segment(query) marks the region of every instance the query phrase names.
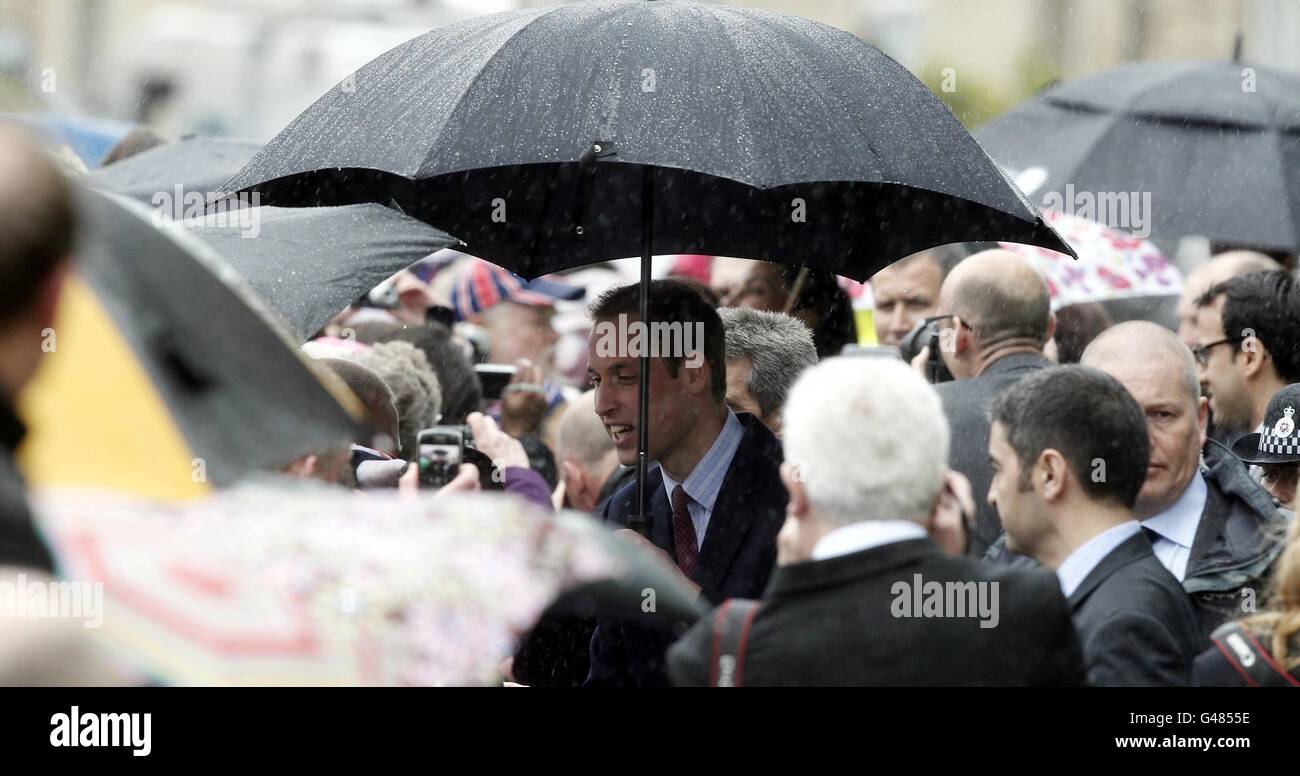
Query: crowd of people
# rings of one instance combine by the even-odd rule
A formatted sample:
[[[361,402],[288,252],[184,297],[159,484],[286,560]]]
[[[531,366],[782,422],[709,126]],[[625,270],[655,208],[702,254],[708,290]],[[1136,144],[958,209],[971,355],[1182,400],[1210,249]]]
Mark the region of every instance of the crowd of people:
[[[649,322],[701,328],[694,351],[655,354],[649,361],[646,504],[637,504],[640,354],[597,346],[599,325],[640,321],[640,287],[615,262],[528,282],[478,257],[447,254],[400,273],[387,304],[363,296],[302,347],[319,368],[339,377],[364,407],[366,434],[284,461],[278,473],[347,488],[450,492],[502,490],[546,510],[585,512],[675,572],[713,611],[693,622],[652,615],[614,619],[548,611],[502,667],[503,681],[527,685],[1300,685],[1300,538],[1292,518],[1300,463],[1300,291],[1290,269],[1267,255],[1227,251],[1188,274],[1175,331],[1145,319],[1114,322],[1105,310],[1054,310],[1045,279],[1018,254],[985,245],[952,245],[916,254],[881,270],[871,280],[877,349],[862,349],[850,297],[837,277],[770,262],[687,256],[648,288]],[[41,333],[54,324],[61,289],[76,263],[74,183],[27,140],[8,132],[0,141],[0,207],[11,216],[0,242],[0,565],[51,574],[57,569],[29,509],[14,456],[24,433],[13,402],[42,362]],[[454,428],[464,442],[460,466],[439,478],[422,450],[426,432]],[[899,349],[927,326],[934,333],[908,361]]]

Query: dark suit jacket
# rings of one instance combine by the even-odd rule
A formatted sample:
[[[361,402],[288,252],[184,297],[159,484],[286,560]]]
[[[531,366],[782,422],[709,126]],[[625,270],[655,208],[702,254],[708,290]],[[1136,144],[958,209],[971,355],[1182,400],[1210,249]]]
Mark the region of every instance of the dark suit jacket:
[[[776,558],[776,536],[784,521],[787,495],[778,477],[782,456],[779,440],[751,414],[737,414],[745,430],[717,497],[692,580],[700,586],[702,596],[714,604],[731,597],[758,598],[768,583]],[[638,608],[620,621],[600,621],[592,640],[588,685],[661,686],[668,684],[664,658],[668,645],[689,627],[691,622],[670,622]],[[661,471],[657,466],[647,474],[648,502],[652,542],[675,558],[670,502],[664,491]],[[612,528],[623,527],[635,507],[635,481],[612,497],[605,508],[605,522]]]
[[[1190,683],[1192,662],[1203,647],[1199,625],[1189,599],[1179,582],[1157,559],[1145,534],[1139,532],[1115,548],[1093,569],[1068,599],[1073,618],[1081,639],[1090,683],[1097,686],[1186,686]]]
[[[987,458],[991,424],[989,414],[994,399],[1005,389],[1027,374],[1053,364],[1039,354],[1019,353],[1003,357],[990,364],[983,373],[976,377],[936,385],[951,432],[949,467],[966,476],[970,481],[977,509],[975,527],[970,536],[970,555],[980,559],[1001,533],[1001,524],[995,509],[987,504],[987,495],[993,472]]]
[[[1084,681],[1082,654],[1056,575],[1047,571],[1010,569],[945,555],[927,538],[892,543],[821,561],[809,561],[778,568],[755,616],[746,647],[742,680],[745,686],[827,686],[1081,685]],[[967,609],[976,616],[917,616],[898,607],[900,596],[914,598],[919,574],[921,591],[934,583],[977,583],[997,620],[981,615],[978,605]],[[713,617],[702,618],[669,652],[669,670],[674,685],[707,686],[713,657]],[[995,604],[991,585],[998,586]],[[995,625],[981,628],[981,620]]]
[[[0,566],[12,566],[36,569],[51,573],[55,570],[53,558],[36,529],[26,499],[26,486],[13,458],[19,444],[25,435],[25,428],[6,399],[0,396]]]

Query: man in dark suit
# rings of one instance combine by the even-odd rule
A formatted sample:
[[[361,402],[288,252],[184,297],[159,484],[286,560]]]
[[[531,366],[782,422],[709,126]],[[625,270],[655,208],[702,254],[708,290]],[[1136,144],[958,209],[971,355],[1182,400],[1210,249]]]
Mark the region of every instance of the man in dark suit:
[[[955,381],[936,385],[952,434],[949,465],[969,478],[977,506],[976,522],[970,538],[970,553],[979,559],[1002,532],[995,510],[988,506],[985,498],[992,476],[987,457],[989,434],[988,410],[996,396],[1026,375],[1051,364],[1041,353],[1056,330],[1048,290],[1040,274],[1016,254],[1003,250],[988,250],[972,255],[953,268],[940,289],[940,309],[947,315],[940,320],[940,352]]]
[[[770,431],[752,415],[731,413],[726,404],[725,344],[722,324],[715,309],[691,286],[672,280],[652,282],[649,294],[650,327],[639,327],[638,286],[616,287],[592,304],[593,329],[589,344],[589,374],[595,387],[595,411],[612,438],[621,464],[635,464],[637,449],[639,343],[655,342],[650,361],[647,456],[657,464],[647,475],[647,515],[651,551],[664,553],[710,602],[733,596],[756,597],[768,582],[776,557],[775,541],[787,501],[779,481],[780,445]],[[623,617],[601,620],[592,639],[588,685],[659,686],[667,683],[664,655],[668,646],[691,623],[671,621],[656,612],[651,597]],[[622,528],[637,511],[635,482],[611,496],[602,514],[608,526]],[[674,335],[682,347],[672,348]]]
[[[988,498],[1001,517],[1010,551],[1030,556],[1057,573],[1082,643],[1090,684],[1106,686],[1186,686],[1190,681],[1191,664],[1202,647],[1198,624],[1190,601],[1175,577],[1157,559],[1133,511],[1148,468],[1149,442],[1145,417],[1137,402],[1115,378],[1090,367],[1072,366],[1043,369],[1008,388],[993,404],[989,453],[994,472]]]
[[[668,653],[674,685],[826,686],[1078,685],[1084,678],[1080,648],[1058,585],[1050,572],[992,567],[961,555],[946,556],[929,536],[952,506],[945,490],[948,432],[935,392],[903,364],[873,359],[830,359],[808,371],[795,387],[786,406],[784,484],[789,493],[789,513],[779,537],[779,568],[744,632],[743,644],[723,652],[725,624],[734,600],[699,622]]]

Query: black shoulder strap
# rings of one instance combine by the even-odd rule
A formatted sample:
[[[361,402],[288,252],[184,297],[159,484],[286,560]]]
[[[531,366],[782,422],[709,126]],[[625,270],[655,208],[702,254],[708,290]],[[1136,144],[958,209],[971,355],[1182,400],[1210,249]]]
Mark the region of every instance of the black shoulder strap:
[[[753,619],[759,607],[759,601],[737,599],[729,599],[718,607],[714,614],[713,625],[713,645],[709,687],[738,687],[742,685],[745,649]]]
[[[1216,629],[1211,636],[1211,641],[1251,687],[1300,687],[1300,682],[1279,666],[1263,646],[1239,622],[1229,622]]]

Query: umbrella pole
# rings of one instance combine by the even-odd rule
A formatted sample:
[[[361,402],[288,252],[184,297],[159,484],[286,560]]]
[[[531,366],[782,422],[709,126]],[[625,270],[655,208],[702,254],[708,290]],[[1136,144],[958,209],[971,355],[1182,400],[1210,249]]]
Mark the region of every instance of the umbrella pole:
[[[628,527],[646,538],[650,538],[650,522],[646,514],[647,492],[646,484],[647,470],[649,378],[650,368],[649,347],[642,347],[640,355],[638,397],[638,446],[636,466],[636,507],[634,515],[628,520]],[[640,267],[639,310],[640,321],[645,325],[649,325],[648,305],[650,284],[654,213],[652,167],[642,166],[641,261]]]

